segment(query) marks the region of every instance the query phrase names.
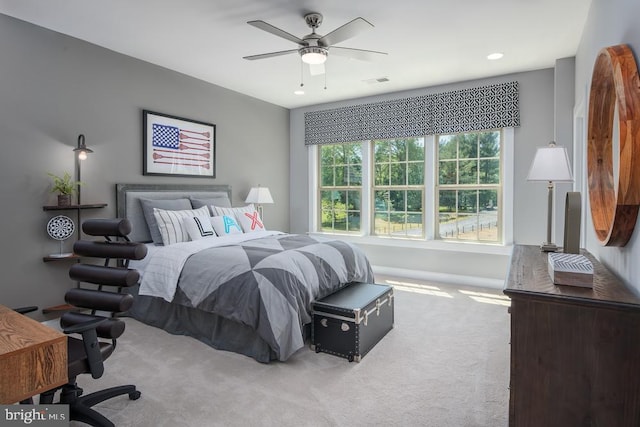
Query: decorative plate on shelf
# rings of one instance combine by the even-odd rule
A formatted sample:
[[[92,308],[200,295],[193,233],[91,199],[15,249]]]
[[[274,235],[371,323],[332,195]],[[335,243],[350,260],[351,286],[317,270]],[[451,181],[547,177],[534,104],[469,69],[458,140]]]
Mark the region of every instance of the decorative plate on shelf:
[[[60,241],[60,253],[49,255],[52,257],[66,257],[72,255],[72,253],[62,253],[62,242],[72,236],[75,231],[75,225],[72,219],[63,215],[59,215],[50,219],[47,225],[47,233],[52,239]]]

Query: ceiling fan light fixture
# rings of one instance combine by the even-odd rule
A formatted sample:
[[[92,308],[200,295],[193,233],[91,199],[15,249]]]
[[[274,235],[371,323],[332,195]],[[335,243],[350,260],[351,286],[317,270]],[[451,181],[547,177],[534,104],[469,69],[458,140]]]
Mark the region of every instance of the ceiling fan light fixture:
[[[302,61],[308,64],[322,64],[327,60],[328,50],[325,48],[315,46],[313,47],[304,47],[299,50],[300,56],[301,54]]]

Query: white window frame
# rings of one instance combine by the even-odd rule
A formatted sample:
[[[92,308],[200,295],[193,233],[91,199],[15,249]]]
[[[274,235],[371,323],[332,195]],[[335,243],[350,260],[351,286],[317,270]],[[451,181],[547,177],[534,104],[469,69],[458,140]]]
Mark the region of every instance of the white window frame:
[[[308,203],[309,233],[321,235],[338,235],[345,240],[371,244],[382,244],[390,246],[453,249],[467,251],[491,253],[503,253],[502,247],[510,247],[513,243],[513,222],[515,129],[511,127],[503,128],[502,177],[501,176],[502,187],[503,207],[501,215],[502,227],[502,243],[490,243],[484,242],[441,240],[435,238],[435,181],[437,168],[435,164],[436,156],[435,135],[425,135],[425,165],[433,165],[425,168],[424,235],[424,239],[378,236],[370,235],[370,219],[372,215],[372,203],[370,193],[371,173],[371,151],[369,147],[369,141],[362,141],[363,145],[361,219],[361,234],[350,234],[324,233],[318,230],[318,218],[319,200],[318,193],[319,151],[317,146],[313,145],[308,147],[308,166],[309,174]],[[432,216],[428,218],[429,211]]]

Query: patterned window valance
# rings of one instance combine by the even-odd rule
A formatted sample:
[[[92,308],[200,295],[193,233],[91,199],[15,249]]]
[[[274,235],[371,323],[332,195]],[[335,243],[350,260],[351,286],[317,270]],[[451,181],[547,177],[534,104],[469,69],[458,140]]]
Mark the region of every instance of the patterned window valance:
[[[389,101],[305,113],[305,145],[348,142],[373,139],[398,138],[434,134],[459,132],[508,127],[516,127],[520,125],[518,83],[514,81],[500,84]]]

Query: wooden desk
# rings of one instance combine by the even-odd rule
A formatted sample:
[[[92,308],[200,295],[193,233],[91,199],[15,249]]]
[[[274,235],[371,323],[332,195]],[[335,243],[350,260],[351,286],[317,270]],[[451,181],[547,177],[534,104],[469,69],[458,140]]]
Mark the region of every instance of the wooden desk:
[[[0,404],[9,404],[17,402],[64,384],[67,382],[67,337],[62,333],[33,320],[6,307],[0,305]]]
[[[594,265],[593,289],[553,284],[547,270],[547,255],[536,246],[517,245],[514,250],[504,292],[511,298],[511,359],[509,425],[519,427],[538,427],[597,426],[636,427],[640,425],[640,299],[632,292],[588,252],[582,252]]]

